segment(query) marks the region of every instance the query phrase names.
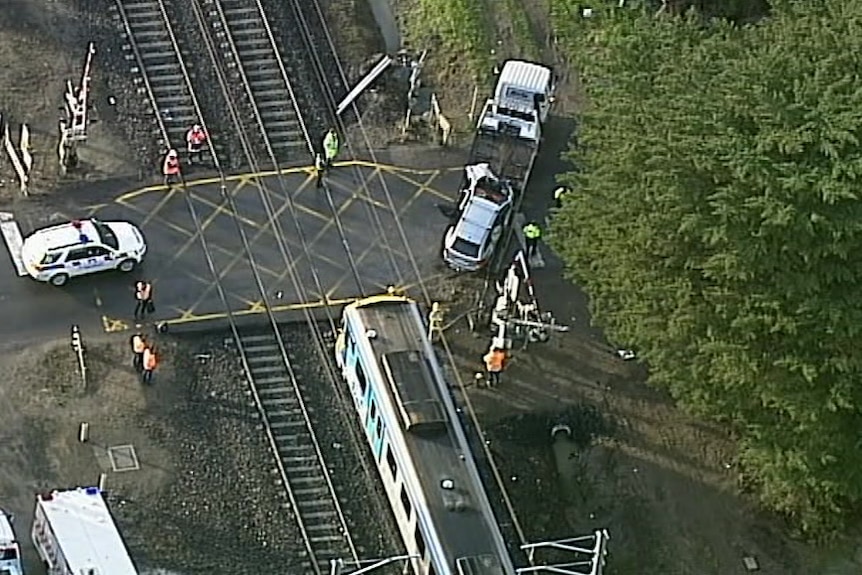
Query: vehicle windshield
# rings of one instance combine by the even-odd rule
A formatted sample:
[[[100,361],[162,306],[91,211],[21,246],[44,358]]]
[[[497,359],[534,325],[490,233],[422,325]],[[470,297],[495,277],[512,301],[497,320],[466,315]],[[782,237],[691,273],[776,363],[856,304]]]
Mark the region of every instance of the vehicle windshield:
[[[42,265],[48,265],[53,264],[59,261],[62,255],[62,252],[55,252],[53,253],[49,253],[45,254],[41,261],[39,263]]]
[[[464,239],[462,238],[457,238],[453,243],[451,249],[459,255],[461,255],[472,258],[478,258],[480,249],[480,245]]]
[[[16,548],[2,548],[0,551],[0,560],[6,561],[9,560],[14,560],[18,558],[18,554]]]
[[[117,238],[113,231],[105,224],[94,219],[92,222],[97,230],[101,243],[110,247],[115,250],[119,250],[119,243]]]

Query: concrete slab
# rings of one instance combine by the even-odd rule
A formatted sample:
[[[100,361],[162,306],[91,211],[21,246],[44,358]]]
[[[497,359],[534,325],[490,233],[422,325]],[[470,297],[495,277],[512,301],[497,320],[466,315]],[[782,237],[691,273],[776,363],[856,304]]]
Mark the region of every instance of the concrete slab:
[[[244,175],[233,178],[224,185],[215,179],[191,182],[186,191],[155,186],[109,198],[93,214],[103,219],[126,219],[141,226],[151,250],[137,275],[155,282],[156,321],[184,323],[224,316],[227,307],[239,316],[262,312],[265,297],[277,311],[324,304],[381,292],[389,286],[405,287],[444,270],[439,257],[441,239],[447,223],[437,204],[456,199],[461,168],[407,168],[365,161],[338,163],[327,176],[325,189],[316,189],[309,167],[292,168],[279,175]],[[122,294],[104,297],[101,312],[109,318],[128,318],[132,311],[131,300]],[[128,319],[110,323],[111,330],[128,327]],[[245,251],[244,242],[250,247],[251,259]],[[220,294],[215,277],[224,291]]]

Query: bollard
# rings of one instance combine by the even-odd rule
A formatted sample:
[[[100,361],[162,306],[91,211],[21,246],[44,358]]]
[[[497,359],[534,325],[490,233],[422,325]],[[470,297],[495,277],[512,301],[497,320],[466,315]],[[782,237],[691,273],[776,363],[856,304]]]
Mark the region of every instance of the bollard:
[[[89,423],[81,422],[79,429],[79,442],[86,443],[89,439]]]
[[[104,473],[100,473],[99,479],[98,482],[98,486],[99,490],[103,492],[105,489],[107,474],[103,472]]]

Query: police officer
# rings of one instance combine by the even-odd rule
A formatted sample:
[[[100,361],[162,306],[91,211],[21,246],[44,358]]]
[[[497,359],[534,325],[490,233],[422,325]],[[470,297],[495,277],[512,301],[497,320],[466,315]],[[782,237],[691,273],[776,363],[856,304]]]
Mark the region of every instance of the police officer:
[[[327,165],[322,154],[318,153],[315,156],[315,161],[316,189],[321,189],[323,185],[323,180],[325,172]]]
[[[334,159],[339,152],[340,144],[338,136],[334,128],[330,128],[326,134],[323,141],[324,157],[326,169],[330,167]]]
[[[562,200],[563,196],[567,194],[570,190],[565,186],[558,186],[554,191],[554,199],[555,207],[558,211],[562,206]]]
[[[163,163],[162,170],[164,178],[164,185],[167,186],[179,181],[180,171],[180,164],[177,152],[175,149],[169,149]]]
[[[525,238],[527,257],[529,259],[537,252],[537,245],[542,233],[541,228],[533,221],[531,221],[525,225],[523,229],[523,233]]]

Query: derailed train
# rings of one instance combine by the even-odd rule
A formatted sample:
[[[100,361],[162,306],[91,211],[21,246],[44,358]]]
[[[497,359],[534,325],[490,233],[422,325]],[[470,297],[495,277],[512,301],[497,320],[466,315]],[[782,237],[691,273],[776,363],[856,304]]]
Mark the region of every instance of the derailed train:
[[[419,558],[412,562],[417,575],[514,575],[515,569],[494,514],[441,368],[427,336],[425,323],[417,303],[409,298],[393,295],[380,295],[356,301],[344,308],[342,328],[336,343],[336,360],[347,383],[408,553]]]

